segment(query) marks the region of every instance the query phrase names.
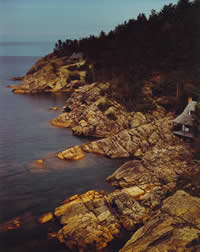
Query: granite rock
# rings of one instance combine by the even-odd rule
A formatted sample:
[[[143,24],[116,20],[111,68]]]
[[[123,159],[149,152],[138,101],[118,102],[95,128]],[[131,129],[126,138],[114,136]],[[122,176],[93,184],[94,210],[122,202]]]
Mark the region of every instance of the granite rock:
[[[122,252],[159,251],[200,251],[200,198],[194,197],[190,195],[183,191],[177,191],[174,195],[165,199],[160,209],[147,221],[143,227],[136,231],[132,237],[120,251]]]
[[[92,250],[99,251],[108,245],[114,238],[118,237],[121,231],[122,227],[127,230],[133,230],[136,224],[141,223],[148,218],[149,211],[145,208],[127,192],[123,191],[115,192],[108,194],[92,191],[90,191],[85,194],[73,197],[69,199],[62,205],[55,209],[54,215],[58,218],[63,227],[59,231],[57,234],[57,238],[69,248],[73,250],[78,248],[79,250],[84,249],[84,251]]]

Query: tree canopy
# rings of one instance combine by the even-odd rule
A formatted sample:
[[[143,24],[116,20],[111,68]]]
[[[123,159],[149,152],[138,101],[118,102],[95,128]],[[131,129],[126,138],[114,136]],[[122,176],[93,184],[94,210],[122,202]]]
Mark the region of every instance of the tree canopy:
[[[138,15],[137,19],[131,19],[118,26],[107,34],[102,31],[99,36],[91,36],[78,40],[74,40],[58,41],[55,46],[54,53],[59,56],[70,55],[74,52],[83,52],[87,61],[93,64],[94,72],[96,81],[108,81],[115,82],[115,87],[122,87],[122,90],[127,93],[129,97],[135,98],[139,91],[142,85],[142,81],[153,73],[158,72],[180,72],[184,73],[182,77],[187,79],[190,76],[199,76],[200,48],[200,1],[179,0],[176,5],[172,4],[166,5],[158,12],[152,10],[148,18],[142,13]]]

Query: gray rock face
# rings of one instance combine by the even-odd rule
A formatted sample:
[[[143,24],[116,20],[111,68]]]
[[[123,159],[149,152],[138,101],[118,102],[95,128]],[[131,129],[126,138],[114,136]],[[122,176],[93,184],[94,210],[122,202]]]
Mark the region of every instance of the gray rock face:
[[[160,210],[155,214],[147,221],[143,227],[138,230],[120,251],[122,252],[159,251],[200,251],[200,198],[193,197],[183,191],[177,191],[174,195],[168,198],[164,201]]]
[[[109,99],[105,96],[102,96],[102,92],[108,89],[110,84],[108,83],[94,83],[92,84],[83,86],[78,89],[71,96],[66,102],[64,109],[65,113],[60,114],[60,116],[51,122],[55,125],[60,122],[69,122],[69,127],[71,127],[74,135],[80,135],[88,136],[103,137],[113,135],[125,128],[129,128],[131,118],[131,114],[126,111],[125,108],[116,102]]]
[[[139,127],[127,130],[123,130],[114,136],[110,137],[83,145],[82,144],[82,149],[87,152],[91,152],[105,155],[111,158],[132,157],[142,158],[147,151],[147,150],[152,149],[155,145],[158,148],[160,148],[165,144],[171,145],[179,143],[179,139],[174,136],[171,129],[172,127],[172,122],[170,117],[166,117],[163,119],[157,120]]]
[[[163,146],[161,150],[156,146],[150,150],[146,152],[141,160],[132,160],[124,164],[111,175],[106,179],[114,186],[123,188],[135,185],[138,186],[146,184],[153,184],[157,183],[162,184],[171,184],[175,183],[177,179],[180,175],[190,173],[193,168],[197,167],[190,164],[191,157],[191,153],[189,149],[183,145],[176,145],[172,146],[166,145],[168,146]]]
[[[161,107],[157,106],[157,109],[151,113],[142,114],[141,112],[130,112],[123,106],[117,102],[110,96],[108,91],[111,83],[106,83],[95,83],[88,85],[81,86],[73,92],[71,96],[66,102],[64,109],[64,113],[60,114],[56,119],[52,120],[52,124],[60,126],[64,122],[72,128],[73,134],[78,135],[101,137],[107,137],[112,136],[116,134],[125,129],[133,129],[156,120],[158,120],[166,116],[165,110]]]

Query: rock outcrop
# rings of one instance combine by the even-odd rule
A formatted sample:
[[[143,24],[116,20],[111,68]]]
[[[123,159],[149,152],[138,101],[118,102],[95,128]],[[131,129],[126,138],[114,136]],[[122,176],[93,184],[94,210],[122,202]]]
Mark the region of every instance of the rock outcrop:
[[[132,237],[120,251],[122,252],[159,251],[200,251],[200,198],[190,196],[190,195],[183,191],[177,191],[174,195],[166,199],[163,203],[161,208],[146,222],[144,226],[137,230]]]
[[[57,233],[56,238],[62,243],[73,251],[77,249],[80,251],[100,251],[107,246],[115,239],[123,236],[123,233],[128,231],[134,233],[133,237],[126,244],[122,251],[152,251],[150,249],[159,247],[161,251],[169,251],[170,246],[174,246],[174,251],[177,251],[176,246],[180,245],[180,247],[194,249],[199,243],[199,235],[200,230],[199,225],[200,221],[199,198],[190,196],[187,192],[177,191],[174,195],[167,198],[167,194],[172,193],[170,186],[156,182],[149,184],[142,183],[139,185],[121,189],[108,194],[104,192],[90,191],[81,195],[75,195],[63,202],[60,206],[55,209],[53,213],[48,213],[40,218],[41,223],[51,220],[59,221],[62,227]],[[144,226],[137,231],[138,228],[144,224]],[[177,244],[180,237],[181,244]],[[168,231],[170,231],[170,235],[168,237]],[[197,250],[187,250],[191,252]],[[183,233],[180,231],[183,227]],[[161,249],[166,247],[166,250]]]
[[[66,127],[71,127],[74,135],[83,136],[106,137],[112,136],[116,134],[125,129],[132,129],[151,122],[155,120],[158,120],[166,116],[166,112],[163,108],[158,106],[152,113],[130,112],[123,106],[113,99],[109,94],[110,83],[95,83],[87,85],[82,86],[75,90],[71,96],[66,102],[64,109],[64,113],[61,113],[57,118],[52,120],[51,123],[56,126],[64,125]]]
[[[9,79],[12,81],[19,81],[23,80],[24,77],[18,76],[20,77],[13,77]]]
[[[189,145],[185,144],[181,140],[174,136],[171,130],[171,118],[167,117],[139,127],[129,130],[125,130],[114,136],[96,141],[80,146],[82,150],[106,155],[112,158],[117,157],[137,157],[137,160],[133,160],[129,161],[123,165],[110,176],[106,180],[119,189],[109,194],[91,191],[85,194],[79,196],[77,195],[65,201],[63,205],[54,210],[54,214],[63,226],[57,235],[58,240],[63,243],[72,250],[77,248],[84,251],[100,251],[111,243],[116,238],[122,235],[123,231],[125,230],[134,232],[137,226],[144,224],[144,228],[138,230],[132,238],[121,251],[143,251],[148,248],[150,252],[151,247],[159,245],[160,251],[166,251],[177,239],[181,238],[181,247],[185,248],[189,246],[194,249],[193,240],[198,242],[198,225],[191,231],[188,222],[182,224],[185,228],[182,239],[181,233],[179,234],[181,222],[175,216],[168,216],[168,213],[164,214],[162,209],[166,209],[166,203],[169,209],[172,203],[183,199],[185,195],[190,199],[186,208],[183,204],[177,205],[178,211],[182,211],[189,216],[191,215],[189,205],[195,204],[195,221],[199,221],[197,207],[199,199],[194,198],[185,193],[178,192],[173,196],[165,200],[161,209],[154,218],[153,211],[160,208],[164,199],[176,189],[177,182],[182,175],[186,177],[199,172],[199,163],[192,161],[192,154]],[[164,243],[170,229],[170,242]],[[151,231],[154,226],[156,229],[152,236],[148,229],[149,225]],[[140,236],[144,239],[144,243],[140,240]],[[147,239],[143,236],[147,232]],[[190,238],[187,240],[187,231]],[[71,153],[73,148],[67,150]],[[166,250],[161,249],[166,247]]]
[[[171,146],[167,145],[159,148],[156,146],[150,150],[146,152],[141,160],[132,160],[127,162],[118,169],[110,176],[107,179],[112,185],[118,188],[123,188],[135,185],[137,186],[147,184],[158,183],[164,185],[170,184],[172,186],[176,184],[177,178],[181,175],[190,174],[194,172],[195,170],[198,171],[198,164],[191,164],[191,154],[190,149],[183,145],[177,145]]]
[[[115,238],[119,236],[122,228],[128,230],[133,230],[136,224],[143,223],[149,215],[149,209],[145,208],[128,192],[124,191],[114,192],[110,194],[106,194],[102,192],[90,191],[82,195],[76,195],[69,199],[62,205],[55,209],[54,214],[63,227],[58,231],[57,237],[60,241],[73,250],[77,248],[82,249],[85,251],[91,250],[92,251],[100,250],[105,247]]]
[[[122,130],[116,135],[81,145],[80,147],[82,151],[104,155],[111,158],[122,158],[126,157],[142,159],[146,152],[150,150],[155,147],[160,150],[163,146],[167,146],[180,144],[183,142],[172,134],[172,117],[165,117],[165,118],[153,121],[153,122],[146,124],[130,129]],[[60,153],[60,155],[64,154],[64,153],[68,152],[68,149]],[[74,150],[70,147],[70,151]]]
[[[137,157],[141,158],[146,152],[148,150],[155,146],[159,148],[163,146],[164,143],[171,145],[175,144],[180,141],[173,134],[171,130],[172,128],[172,121],[170,117],[166,117],[166,118],[154,121],[150,123],[128,130],[124,130],[120,132],[114,136],[102,139],[97,141],[82,145],[82,149],[87,152],[91,152],[105,155],[111,158],[132,157]]]
[[[85,85],[85,79],[87,72],[88,66],[84,60],[79,61],[75,62],[70,59],[70,57],[58,57],[53,54],[46,55],[47,56],[40,58],[38,62],[31,68],[21,80],[23,80],[22,83],[16,86],[10,86],[13,90],[13,92],[18,93],[31,93],[44,92],[71,91],[81,85]]]
[[[130,112],[113,98],[110,92],[110,83],[97,83],[87,84],[85,79],[90,66],[84,60],[78,61],[76,53],[73,57],[57,57],[52,54],[39,60],[24,77],[21,85],[12,87],[14,92],[19,93],[51,92],[58,91],[71,92],[71,96],[67,100],[62,113],[50,123],[59,127],[71,127],[74,135],[98,137],[104,139],[97,140],[78,146],[71,147],[57,154],[57,157],[63,160],[78,160],[84,158],[86,152],[104,155],[110,158],[132,158],[106,179],[116,190],[110,193],[91,191],[81,195],[75,195],[65,201],[54,210],[40,217],[38,223],[43,224],[50,221],[58,224],[59,231],[49,234],[49,237],[57,238],[63,244],[73,251],[101,251],[112,243],[115,238],[119,238],[124,233],[128,231],[134,233],[132,237],[120,251],[195,251],[199,249],[200,239],[200,199],[192,196],[183,191],[177,191],[177,183],[181,176],[193,175],[199,173],[199,163],[193,161],[190,146],[172,134],[172,113],[166,113],[164,108],[160,107],[157,103],[168,105],[165,98],[154,103],[155,109],[150,113]],[[0,226],[0,230],[21,228],[24,222],[17,218]],[[153,100],[151,87],[147,85],[143,89],[144,96],[149,97]],[[44,160],[38,160],[37,165],[44,166]]]
[[[73,161],[83,159],[85,156],[81,148],[79,147],[81,146],[77,146],[70,148],[62,152],[58,153],[57,157],[62,160],[75,160]]]
[[[64,109],[64,113],[60,114],[57,118],[51,121],[52,125],[58,126],[62,123],[65,123],[72,128],[73,134],[81,136],[81,135],[88,136],[103,137],[115,134],[124,128],[128,128],[131,120],[131,115],[121,105],[105,96],[102,96],[102,93],[108,90],[110,83],[95,83],[88,85],[86,85],[77,89],[66,102]]]

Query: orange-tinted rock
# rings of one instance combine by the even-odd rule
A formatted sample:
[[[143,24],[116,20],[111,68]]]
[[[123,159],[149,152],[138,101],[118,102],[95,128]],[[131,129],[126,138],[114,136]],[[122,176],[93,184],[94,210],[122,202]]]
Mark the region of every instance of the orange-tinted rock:
[[[120,251],[123,252],[138,251],[136,252],[149,251],[200,251],[200,232],[199,228],[200,222],[200,198],[194,197],[188,194],[183,191],[177,191],[174,195],[164,200],[162,205],[160,209],[146,222],[144,226],[139,229],[134,233],[132,237],[125,245]]]
[[[57,238],[57,233],[48,233],[48,238],[49,240]]]
[[[85,155],[80,146],[74,146],[74,147],[67,149],[66,150],[59,153],[57,155],[58,158],[64,160],[64,159],[67,160],[72,160],[74,161],[82,159],[86,156]]]
[[[23,94],[27,93],[31,93],[31,91],[22,89],[13,89],[13,93]]]
[[[49,108],[49,110],[56,111],[58,110],[58,107],[56,106]]]
[[[137,223],[140,223],[147,218],[147,212],[144,207],[139,204],[133,197],[126,192],[116,192],[108,194],[94,191],[90,191],[81,195],[75,195],[64,202],[64,204],[56,208],[54,213],[63,227],[57,234],[57,237],[60,242],[65,244],[69,249],[85,249],[85,251],[100,251],[107,246],[110,241],[119,236],[122,226],[128,230],[132,230]],[[115,210],[111,208],[115,205]]]
[[[9,230],[15,230],[20,228],[22,223],[21,222],[20,218],[18,217],[15,218],[9,221],[2,224],[0,224],[0,232],[7,232]]]
[[[27,229],[33,229],[37,224],[36,216],[35,218],[31,213],[27,213],[23,215],[12,219],[8,221],[1,224],[0,225],[0,232],[6,232],[10,230],[14,230],[22,228]]]
[[[44,160],[40,159],[41,160],[37,160],[36,163],[40,165],[43,165],[44,164]]]
[[[16,81],[23,80],[25,78],[23,77],[13,77],[9,79],[12,81]]]
[[[52,220],[53,218],[53,213],[51,212],[47,213],[46,213],[42,215],[39,219],[39,221],[42,225],[43,224]]]
[[[71,121],[70,120],[66,121],[68,120],[63,121],[56,119],[54,119],[50,121],[50,124],[54,126],[63,128],[67,128],[71,127]]]

